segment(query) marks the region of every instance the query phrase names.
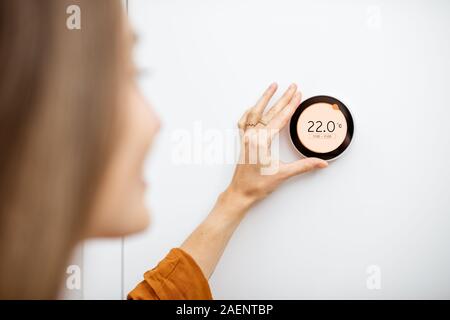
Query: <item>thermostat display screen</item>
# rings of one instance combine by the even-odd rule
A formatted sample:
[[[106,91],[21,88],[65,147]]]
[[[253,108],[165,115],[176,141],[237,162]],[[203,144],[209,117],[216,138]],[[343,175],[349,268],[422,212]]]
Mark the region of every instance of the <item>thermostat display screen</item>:
[[[301,154],[307,157],[317,157],[326,160],[331,160],[337,157],[345,151],[352,140],[354,128],[353,119],[348,109],[341,101],[329,96],[317,96],[308,99],[301,103],[291,118],[290,127],[291,138],[294,145]]]
[[[345,139],[347,131],[347,123],[345,117],[336,104],[322,103],[316,103],[306,108],[300,115],[297,125],[297,130],[300,140],[305,147],[312,151],[319,153],[326,153],[337,149]]]

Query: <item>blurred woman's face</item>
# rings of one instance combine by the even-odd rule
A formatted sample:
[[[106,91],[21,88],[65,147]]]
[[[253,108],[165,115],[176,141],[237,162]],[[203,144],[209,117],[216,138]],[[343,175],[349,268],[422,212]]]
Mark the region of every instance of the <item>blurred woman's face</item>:
[[[106,167],[106,173],[102,182],[99,195],[95,200],[94,207],[87,233],[87,237],[108,237],[121,236],[137,232],[146,228],[149,223],[149,212],[145,205],[144,197],[146,186],[143,177],[143,164],[151,144],[160,126],[159,119],[141,93],[136,82],[136,71],[132,62],[131,53],[134,40],[130,27],[126,25],[124,53],[123,60],[126,66],[126,74],[121,80],[117,120],[119,123],[118,136],[112,157]]]

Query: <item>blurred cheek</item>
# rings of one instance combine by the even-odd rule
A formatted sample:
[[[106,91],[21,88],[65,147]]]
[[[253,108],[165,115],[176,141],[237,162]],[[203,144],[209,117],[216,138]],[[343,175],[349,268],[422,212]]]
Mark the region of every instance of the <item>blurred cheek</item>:
[[[136,88],[132,87],[128,91],[125,101],[121,104],[118,118],[120,135],[116,145],[114,154],[108,167],[94,213],[89,234],[93,236],[121,236],[141,231],[149,225],[149,211],[145,205],[145,196],[146,184],[143,179],[143,168],[145,159],[152,142],[160,126],[159,120],[151,107]]]

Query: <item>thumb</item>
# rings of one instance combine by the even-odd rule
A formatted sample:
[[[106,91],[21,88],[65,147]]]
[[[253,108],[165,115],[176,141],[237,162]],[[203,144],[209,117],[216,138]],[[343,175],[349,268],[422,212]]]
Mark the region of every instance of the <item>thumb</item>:
[[[282,170],[287,177],[290,177],[308,172],[313,170],[318,169],[324,168],[328,166],[328,162],[324,160],[317,158],[306,158],[304,159],[298,160],[293,162],[284,164]]]

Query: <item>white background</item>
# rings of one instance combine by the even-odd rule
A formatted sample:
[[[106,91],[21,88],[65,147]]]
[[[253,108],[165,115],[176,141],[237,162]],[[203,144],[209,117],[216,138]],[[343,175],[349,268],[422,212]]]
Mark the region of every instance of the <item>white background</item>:
[[[184,129],[194,133],[194,126],[223,131],[233,129],[242,112],[252,105],[268,84],[276,80],[282,89],[296,81],[305,98],[321,94],[331,95],[343,101],[353,113],[356,126],[354,140],[349,150],[325,170],[291,180],[251,211],[233,237],[210,281],[214,297],[228,299],[370,298],[450,298],[450,167],[449,106],[450,80],[450,1],[359,1],[229,0],[225,1],[129,0],[129,15],[139,39],[136,49],[136,60],[139,66],[150,71],[140,80],[142,88],[161,118],[163,126],[146,167],[150,184],[148,198],[153,224],[144,234],[116,241],[93,241],[84,245],[84,298],[121,298],[141,280],[144,272],[152,267],[173,247],[178,246],[210,210],[218,194],[226,187],[234,168],[229,164],[201,164],[176,165],[172,159],[174,131]],[[369,290],[366,285],[370,265],[380,266],[381,274],[381,290]],[[287,131],[280,138],[282,160],[295,160],[299,156],[291,147]]]

